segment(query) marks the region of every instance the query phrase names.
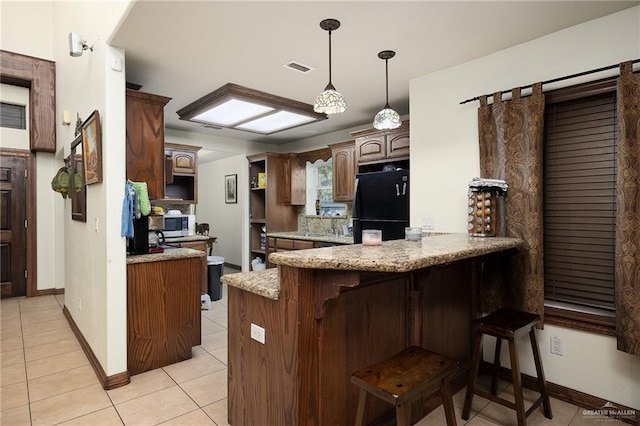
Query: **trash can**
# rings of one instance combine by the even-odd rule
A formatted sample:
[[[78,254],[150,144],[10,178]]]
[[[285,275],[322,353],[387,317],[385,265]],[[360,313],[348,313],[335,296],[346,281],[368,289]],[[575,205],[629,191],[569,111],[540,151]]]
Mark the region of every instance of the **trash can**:
[[[207,256],[208,284],[208,293],[212,301],[216,301],[221,299],[222,295],[222,286],[220,278],[222,274],[222,270],[224,262],[224,257],[216,256]]]

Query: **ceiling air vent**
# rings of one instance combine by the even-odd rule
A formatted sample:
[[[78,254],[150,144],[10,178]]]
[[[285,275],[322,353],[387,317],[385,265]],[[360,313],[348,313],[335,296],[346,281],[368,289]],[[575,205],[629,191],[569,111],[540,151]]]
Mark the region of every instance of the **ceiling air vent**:
[[[286,68],[288,68],[301,73],[305,74],[315,69],[313,68],[295,61],[291,61],[283,65]]]

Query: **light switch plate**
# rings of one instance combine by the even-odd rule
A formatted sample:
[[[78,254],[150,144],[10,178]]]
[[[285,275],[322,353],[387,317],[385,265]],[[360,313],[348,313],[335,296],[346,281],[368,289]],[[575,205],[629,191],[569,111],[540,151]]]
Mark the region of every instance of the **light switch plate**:
[[[111,69],[115,71],[120,72],[122,71],[122,61],[120,58],[116,56],[112,56],[111,59],[110,63]]]

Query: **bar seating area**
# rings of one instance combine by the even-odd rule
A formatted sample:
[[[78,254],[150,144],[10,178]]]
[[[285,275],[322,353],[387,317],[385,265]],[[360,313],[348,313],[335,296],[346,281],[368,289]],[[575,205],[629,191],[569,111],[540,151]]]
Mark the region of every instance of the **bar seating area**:
[[[535,335],[535,326],[541,317],[536,314],[505,308],[501,308],[473,322],[475,336],[472,365],[467,386],[462,418],[467,421],[470,415],[471,407],[474,394],[491,400],[516,411],[518,425],[526,426],[526,418],[542,403],[544,416],[549,419],[553,417],[544,373],[538,346]],[[540,397],[525,412],[521,376],[518,359],[516,342],[518,338],[527,333],[529,334],[536,370]],[[495,336],[496,342],[490,393],[477,388],[476,381],[482,356],[482,343],[484,335]],[[516,403],[497,397],[497,381],[500,368],[500,354],[502,339],[508,341],[510,358],[513,389]]]

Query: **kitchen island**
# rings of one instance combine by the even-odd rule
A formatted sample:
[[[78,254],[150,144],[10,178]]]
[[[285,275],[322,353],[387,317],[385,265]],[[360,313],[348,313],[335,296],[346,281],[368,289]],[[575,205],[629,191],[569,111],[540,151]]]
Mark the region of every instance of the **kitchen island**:
[[[276,270],[225,275],[222,280],[229,286],[228,309],[228,409],[230,424],[346,425],[355,423],[358,389],[350,383],[350,372],[387,357],[411,345],[417,345],[459,360],[466,366],[471,356],[471,320],[477,316],[477,296],[481,266],[485,259],[520,247],[524,242],[510,238],[474,238],[462,233],[424,237],[419,243],[400,240],[383,242],[381,246],[350,245],[272,253],[268,261],[279,266]],[[365,415],[369,422],[393,409],[389,404],[373,400]]]

